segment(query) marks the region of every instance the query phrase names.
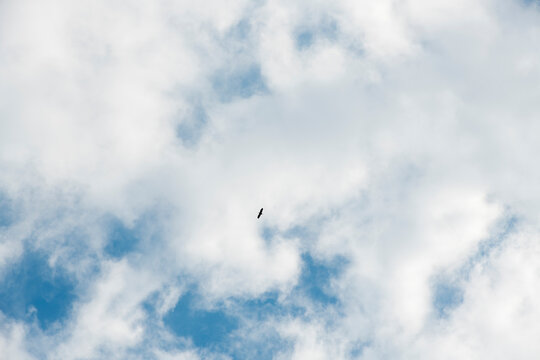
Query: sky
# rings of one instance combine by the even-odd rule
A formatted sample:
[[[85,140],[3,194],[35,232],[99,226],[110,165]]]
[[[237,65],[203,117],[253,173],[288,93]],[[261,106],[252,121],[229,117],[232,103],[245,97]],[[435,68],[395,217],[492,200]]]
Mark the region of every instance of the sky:
[[[79,359],[231,360],[244,359],[312,360],[437,359],[535,359],[540,351],[540,141],[540,2],[529,0],[306,0],[202,1],[82,0],[0,1],[0,360]]]

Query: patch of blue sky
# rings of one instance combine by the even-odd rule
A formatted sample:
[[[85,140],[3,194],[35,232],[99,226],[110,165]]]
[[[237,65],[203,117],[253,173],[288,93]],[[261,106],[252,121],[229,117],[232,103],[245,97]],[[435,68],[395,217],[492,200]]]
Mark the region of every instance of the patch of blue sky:
[[[248,19],[242,19],[234,26],[230,29],[227,35],[230,37],[236,39],[234,40],[244,41],[248,39],[251,29],[251,25]]]
[[[484,241],[479,244],[478,250],[473,259],[477,258],[481,258],[487,256],[495,248],[503,243],[508,237],[512,233],[516,231],[519,220],[517,216],[511,215],[504,218],[497,224],[496,229],[490,237]]]
[[[269,360],[277,358],[279,354],[286,353],[293,349],[294,343],[289,339],[281,337],[279,333],[274,328],[262,326],[256,322],[253,327],[245,329],[245,331],[234,336],[231,341],[227,354],[231,358],[235,360],[245,360],[252,359]]]
[[[331,216],[326,215],[314,217],[307,222],[302,225],[296,225],[288,228],[284,230],[281,230],[277,227],[270,227],[266,226],[261,228],[261,235],[265,241],[271,241],[275,236],[279,235],[287,239],[299,239],[303,241],[310,242],[315,241],[320,230],[325,221],[329,220]]]
[[[339,301],[338,297],[331,291],[331,280],[339,275],[347,264],[348,263],[346,259],[342,257],[337,257],[329,262],[324,262],[318,261],[309,254],[307,253],[301,256],[304,264],[302,273],[297,287],[302,292],[311,300],[323,306],[337,305]]]
[[[276,290],[266,293],[258,298],[245,300],[238,299],[234,311],[249,323],[263,323],[269,319],[300,318],[306,319],[310,316],[307,310],[305,301],[316,306],[326,309],[339,307],[339,299],[331,291],[331,281],[342,273],[348,262],[343,258],[339,257],[329,261],[320,261],[313,257],[308,252],[302,255],[303,265],[302,272],[297,285],[289,294],[279,294]],[[264,359],[271,359],[292,346],[287,340],[275,335],[270,343],[252,344],[254,349],[250,350],[249,356],[239,357],[235,355],[234,359],[246,359],[256,357]]]
[[[299,238],[305,240],[310,240],[315,238],[316,236],[317,228],[313,226],[295,226],[286,230],[282,235],[286,238]],[[322,219],[320,219],[319,223],[322,223]]]
[[[432,303],[438,317],[445,318],[449,316],[452,310],[453,310],[463,303],[463,298],[464,294],[462,288],[456,284],[450,281],[443,281],[445,280],[437,282],[434,286],[433,293],[433,298]]]
[[[432,305],[438,317],[445,318],[449,316],[452,311],[462,304],[464,297],[462,282],[467,281],[474,266],[489,257],[492,251],[502,245],[511,233],[515,232],[518,222],[518,217],[510,215],[502,219],[496,227],[491,236],[485,240],[480,242],[476,252],[470,256],[466,262],[458,269],[454,273],[447,276],[438,276],[432,286]]]
[[[106,243],[104,247],[104,253],[113,258],[118,259],[123,257],[130,253],[137,251],[144,251],[148,250],[149,243],[155,244],[158,240],[160,225],[159,216],[167,216],[158,210],[149,210],[136,219],[133,224],[128,225],[119,218],[112,216],[106,216],[103,221],[103,225],[106,230]]]
[[[295,30],[294,37],[297,50],[302,51],[307,49],[314,45],[319,40],[336,41],[338,36],[338,29],[336,21],[330,18],[325,18],[317,23],[308,25],[304,25]]]
[[[278,234],[279,234],[279,229],[278,229],[274,227],[263,227],[261,231],[261,237],[262,237],[266,244],[270,244],[275,236]]]
[[[313,32],[305,30],[296,35],[296,45],[297,49],[302,50],[309,48],[313,43],[314,41],[315,35]]]
[[[1,192],[0,193],[0,227],[8,227],[15,222],[16,218],[15,204],[13,202],[8,196]]]
[[[332,293],[331,286],[332,279],[338,277],[342,272],[348,263],[347,259],[341,256],[336,257],[330,260],[318,260],[306,252],[302,256],[302,271],[297,285],[293,292],[302,294],[312,301],[324,306],[329,305],[336,305],[339,299]],[[283,237],[288,238],[297,238],[306,241],[315,240],[317,232],[317,226],[296,226],[287,230],[282,233]],[[279,233],[278,229],[272,228],[263,228],[262,232],[262,236],[265,242],[269,243],[275,235]]]
[[[191,109],[178,125],[176,129],[176,135],[182,142],[184,146],[191,147],[198,143],[208,122],[208,116],[206,111],[202,104],[198,101],[193,103],[193,104]]]
[[[195,284],[181,297],[173,309],[168,312],[162,319],[165,326],[180,338],[190,339],[195,346],[205,351],[218,352],[226,355],[233,359],[246,359],[250,358],[271,359],[289,347],[288,340],[280,338],[276,333],[270,335],[272,329],[265,329],[264,340],[258,339],[255,335],[248,340],[245,335],[252,324],[263,324],[274,319],[293,318],[303,318],[307,320],[314,309],[335,311],[340,305],[339,299],[332,289],[332,281],[343,272],[348,263],[347,259],[339,256],[329,260],[321,260],[305,252],[302,256],[302,271],[296,286],[287,293],[282,293],[276,290],[267,292],[256,298],[228,298],[224,303],[213,304],[212,309],[205,309],[202,305],[202,298]],[[280,235],[286,238],[298,238],[304,240],[315,239],[317,230],[314,226],[297,226],[282,232],[278,228],[267,227],[261,229],[261,235],[266,242],[271,242],[275,236]],[[153,309],[157,298],[149,300],[145,308],[149,314],[156,315]]]
[[[277,293],[273,292],[268,293],[256,299],[229,299],[227,306],[218,306],[212,310],[205,310],[198,306],[198,295],[196,290],[191,290],[182,296],[172,310],[164,316],[163,323],[176,335],[189,341],[181,341],[177,344],[178,348],[188,348],[190,342],[202,352],[217,353],[232,359],[272,359],[280,352],[291,347],[290,341],[284,339],[272,328],[262,328],[257,325],[262,324],[269,318],[284,316],[294,313],[288,305],[279,304]],[[152,306],[146,306],[147,311],[152,312]]]
[[[304,316],[306,311],[304,307],[291,301],[280,301],[279,294],[275,291],[270,291],[257,298],[245,300],[239,299],[237,301],[237,307],[236,312],[242,314],[242,316],[250,320],[262,321],[272,317],[284,317],[288,316],[299,317]]]
[[[104,248],[104,252],[112,258],[120,258],[134,250],[139,241],[138,229],[126,226],[121,220],[115,217],[109,217],[106,221],[107,242]]]
[[[297,286],[294,291],[300,292],[309,299],[322,305],[336,305],[339,299],[331,292],[331,280],[336,277],[343,271],[348,262],[346,258],[339,256],[330,260],[320,261],[313,257],[308,253],[303,253],[302,258],[303,267],[301,275]],[[315,239],[317,231],[317,226],[296,226],[287,230],[282,233],[283,237],[288,238],[298,238],[307,241]],[[273,237],[280,232],[278,229],[266,227],[262,229],[262,236],[266,243],[271,242]]]
[[[0,284],[0,310],[8,317],[29,322],[37,321],[41,329],[48,329],[52,325],[65,319],[69,314],[73,303],[76,299],[75,289],[76,283],[66,272],[59,268],[50,268],[46,254],[34,251],[26,251],[19,261],[7,268],[6,273]]]
[[[350,349],[349,354],[351,358],[360,358],[363,354],[366,348],[368,348],[372,345],[372,341],[359,341],[355,343],[354,343]]]
[[[218,310],[206,310],[198,306],[197,293],[193,290],[184,293],[173,309],[163,317],[164,324],[172,330],[176,335],[191,339],[194,345],[200,348],[223,348],[232,332],[238,328],[239,320],[235,317],[228,314],[224,311]]]
[[[331,281],[343,271],[348,262],[343,258],[336,258],[331,261],[320,261],[307,253],[302,256],[303,265],[302,272],[297,285],[290,293],[284,294],[274,291],[270,291],[256,298],[233,298],[227,299],[226,303],[216,304],[209,310],[202,307],[200,295],[195,287],[186,292],[179,300],[173,309],[168,312],[163,318],[163,323],[177,336],[191,340],[194,346],[214,352],[225,354],[233,359],[246,359],[250,358],[271,359],[288,347],[287,339],[280,338],[277,334],[265,334],[263,339],[254,338],[250,339],[245,338],[246,326],[265,322],[272,319],[289,318],[304,318],[309,316],[306,307],[306,302],[317,307],[327,308],[339,306],[339,301],[336,295],[331,292]],[[153,312],[153,301],[151,300],[144,306],[149,313]]]
[[[476,264],[488,258],[493,251],[501,246],[507,240],[510,235],[516,231],[519,223],[519,218],[513,215],[507,215],[498,222],[488,238],[480,242],[475,252],[467,260],[462,267],[457,270],[458,277],[464,280],[468,279],[471,271]]]
[[[257,64],[250,64],[245,66],[228,70],[223,70],[218,72],[213,76],[212,81],[213,88],[221,102],[229,102],[236,98],[248,98],[255,95],[267,94],[269,91],[259,65]]]

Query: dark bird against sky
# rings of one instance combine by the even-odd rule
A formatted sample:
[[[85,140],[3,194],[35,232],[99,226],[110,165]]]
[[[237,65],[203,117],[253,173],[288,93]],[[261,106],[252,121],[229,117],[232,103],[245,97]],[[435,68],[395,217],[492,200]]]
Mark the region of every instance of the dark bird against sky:
[[[261,208],[259,214],[258,213],[257,219],[261,217],[259,216],[261,216],[263,212],[263,208]]]

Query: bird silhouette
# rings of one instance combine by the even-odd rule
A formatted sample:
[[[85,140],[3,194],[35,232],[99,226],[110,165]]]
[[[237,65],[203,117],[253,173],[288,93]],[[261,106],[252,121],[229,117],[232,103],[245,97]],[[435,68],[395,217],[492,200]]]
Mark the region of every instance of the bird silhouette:
[[[260,218],[263,212],[263,208],[261,208],[259,213],[257,217],[257,219]]]

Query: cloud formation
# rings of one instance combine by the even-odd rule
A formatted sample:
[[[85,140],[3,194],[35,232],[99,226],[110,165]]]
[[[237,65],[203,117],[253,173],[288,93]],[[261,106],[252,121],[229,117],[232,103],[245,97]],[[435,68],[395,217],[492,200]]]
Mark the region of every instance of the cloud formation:
[[[534,358],[538,350],[539,229],[540,197],[537,168],[540,61],[538,39],[540,14],[536,2],[491,0],[319,1],[153,1],[55,1],[44,4],[25,0],[0,2],[0,294],[20,294],[0,299],[0,358],[12,359],[377,359]],[[265,215],[255,219],[261,206]]]

